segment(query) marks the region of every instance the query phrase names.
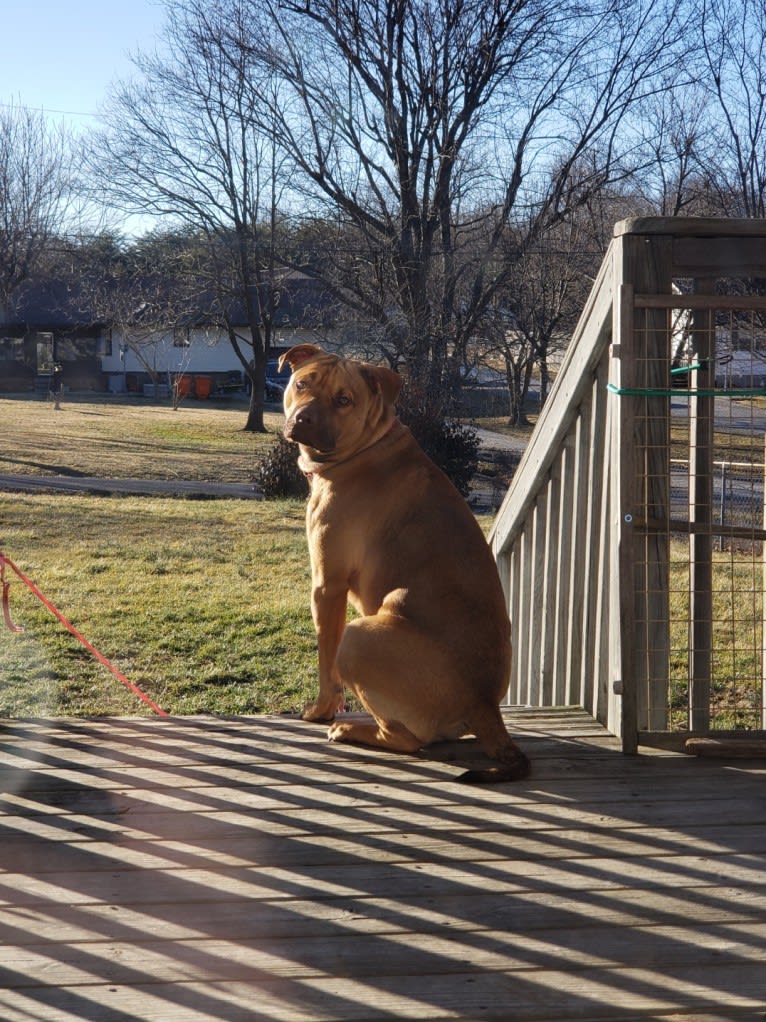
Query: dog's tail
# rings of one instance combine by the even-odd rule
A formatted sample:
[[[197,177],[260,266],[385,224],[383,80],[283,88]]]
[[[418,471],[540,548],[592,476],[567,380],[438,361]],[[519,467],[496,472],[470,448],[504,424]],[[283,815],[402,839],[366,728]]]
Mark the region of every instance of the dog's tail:
[[[530,762],[527,756],[517,748],[517,754],[514,760],[510,762],[504,762],[483,768],[474,768],[466,771],[457,778],[457,782],[469,784],[494,784],[521,780],[529,776],[531,768]]]

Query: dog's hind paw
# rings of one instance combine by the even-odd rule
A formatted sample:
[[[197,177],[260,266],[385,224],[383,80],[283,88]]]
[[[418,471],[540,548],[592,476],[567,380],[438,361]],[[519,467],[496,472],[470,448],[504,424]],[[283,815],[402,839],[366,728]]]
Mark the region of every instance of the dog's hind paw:
[[[320,723],[329,723],[334,720],[337,710],[333,704],[329,705],[325,703],[313,702],[306,705],[303,709],[301,715],[301,719],[309,722]]]
[[[347,740],[351,740],[351,734],[353,729],[351,724],[335,722],[329,727],[327,735],[328,740],[334,742]]]

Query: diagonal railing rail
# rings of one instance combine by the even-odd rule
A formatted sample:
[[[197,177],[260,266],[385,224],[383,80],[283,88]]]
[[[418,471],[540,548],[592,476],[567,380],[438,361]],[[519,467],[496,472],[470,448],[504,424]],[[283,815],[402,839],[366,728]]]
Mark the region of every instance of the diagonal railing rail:
[[[581,705],[623,739],[624,749],[721,729],[760,730],[764,728],[764,578],[763,445],[766,399],[766,358],[766,222],[704,218],[652,218],[619,222],[565,358],[490,535],[511,615],[514,652],[509,703],[536,706]],[[735,521],[723,519],[714,468],[731,451],[761,473],[747,511]],[[744,572],[750,579],[744,600],[737,600]],[[719,597],[728,588],[731,605]]]

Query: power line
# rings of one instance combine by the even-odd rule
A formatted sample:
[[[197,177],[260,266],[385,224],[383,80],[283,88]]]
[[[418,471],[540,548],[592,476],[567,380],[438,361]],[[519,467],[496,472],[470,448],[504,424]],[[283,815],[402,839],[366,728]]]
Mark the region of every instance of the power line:
[[[45,114],[51,114],[100,119],[104,116],[96,112],[65,110],[43,107],[31,106],[27,104],[0,101],[0,108]]]

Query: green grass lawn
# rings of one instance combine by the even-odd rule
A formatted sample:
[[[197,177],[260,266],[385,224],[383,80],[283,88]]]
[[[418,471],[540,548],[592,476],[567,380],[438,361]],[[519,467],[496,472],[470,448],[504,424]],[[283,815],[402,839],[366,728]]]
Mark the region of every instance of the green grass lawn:
[[[74,625],[123,674],[169,712],[233,714],[298,710],[314,690],[315,641],[309,609],[310,589],[302,506],[299,502],[211,501],[0,494],[0,547]],[[0,641],[0,716],[133,714],[151,712],[84,649],[9,569],[12,617],[27,630],[17,636],[3,629]]]
[[[309,573],[301,503],[178,500],[0,493],[0,547],[87,639],[130,680],[171,713],[230,713],[297,710],[313,692],[315,644],[309,609]],[[278,411],[266,415],[271,434],[244,433],[246,406],[188,402],[175,411],[168,405],[108,397],[66,399],[60,412],[45,400],[0,398],[0,473],[249,482],[259,454],[270,446],[283,421]],[[0,631],[0,715],[116,714],[152,712],[85,650],[10,571],[12,614],[26,629],[21,635]]]

